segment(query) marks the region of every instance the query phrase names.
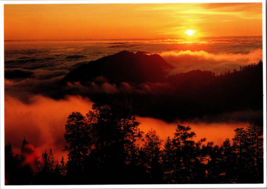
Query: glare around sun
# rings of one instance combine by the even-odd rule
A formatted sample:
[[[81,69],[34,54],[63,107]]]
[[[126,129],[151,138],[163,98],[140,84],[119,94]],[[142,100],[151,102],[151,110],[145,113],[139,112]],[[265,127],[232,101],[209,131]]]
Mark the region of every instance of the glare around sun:
[[[193,30],[187,30],[185,33],[190,36],[194,34],[195,31]]]

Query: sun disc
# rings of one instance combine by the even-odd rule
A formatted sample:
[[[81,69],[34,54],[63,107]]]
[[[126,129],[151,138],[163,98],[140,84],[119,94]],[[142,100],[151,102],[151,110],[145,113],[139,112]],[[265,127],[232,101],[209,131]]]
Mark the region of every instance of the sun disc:
[[[190,36],[194,34],[195,31],[193,30],[188,30],[185,32],[187,35],[191,35]]]

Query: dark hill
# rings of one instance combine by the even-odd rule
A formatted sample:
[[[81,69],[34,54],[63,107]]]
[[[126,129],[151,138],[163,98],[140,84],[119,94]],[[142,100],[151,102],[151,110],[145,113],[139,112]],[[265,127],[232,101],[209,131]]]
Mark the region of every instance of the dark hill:
[[[156,54],[150,54],[143,52],[139,52],[135,53],[126,51],[123,51],[116,54],[104,57],[99,59],[95,61],[92,61],[87,64],[83,65],[72,71],[61,80],[62,84],[65,84],[67,82],[73,82],[78,81],[82,83],[86,83],[88,81],[94,81],[101,76],[108,80],[109,83],[132,82],[136,83],[151,82],[161,82],[165,80],[167,76],[169,70],[173,68],[170,64],[165,61],[162,57]]]
[[[207,117],[217,116],[216,121],[220,120],[227,121],[249,121],[254,116],[256,117],[263,114],[254,113],[263,111],[263,85],[262,64],[261,60],[258,64],[243,66],[239,71],[229,72],[216,76],[212,72],[196,70],[171,76],[168,78],[174,90],[161,95],[161,100],[151,106],[148,116],[152,115],[157,118],[163,119],[171,122],[175,120],[174,118],[185,120],[195,119],[196,117],[204,119]],[[244,111],[250,112],[245,115],[241,112],[246,112]],[[232,112],[239,112],[238,114]]]

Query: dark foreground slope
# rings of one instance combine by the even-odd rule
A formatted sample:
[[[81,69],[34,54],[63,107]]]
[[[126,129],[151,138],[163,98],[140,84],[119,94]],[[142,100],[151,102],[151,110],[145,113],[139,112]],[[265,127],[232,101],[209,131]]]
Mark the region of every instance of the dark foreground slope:
[[[189,72],[175,75],[168,75],[169,71],[174,68],[158,55],[150,55],[141,52],[135,53],[124,51],[122,52],[93,61],[74,70],[64,77],[61,82],[63,86],[69,83],[79,82],[83,89],[83,95],[87,96],[93,101],[100,104],[109,104],[116,99],[126,98],[131,99],[133,108],[138,115],[152,117],[162,119],[170,122],[176,119],[184,120],[191,120],[196,119],[209,122],[246,121],[262,116],[263,103],[262,72],[262,62],[255,64],[242,67],[239,71],[230,72],[215,76],[215,74],[209,71],[193,70]],[[84,88],[88,89],[85,93]]]

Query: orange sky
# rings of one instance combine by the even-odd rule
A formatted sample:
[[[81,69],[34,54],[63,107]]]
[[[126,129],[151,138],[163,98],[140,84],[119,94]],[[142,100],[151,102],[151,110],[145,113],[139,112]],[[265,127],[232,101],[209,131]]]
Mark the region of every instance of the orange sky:
[[[201,37],[224,36],[262,36],[262,3],[226,3],[198,4],[182,4],[61,4],[16,5],[8,4],[4,5],[4,36],[5,40],[71,40],[98,39],[157,39],[180,38],[187,37],[185,32],[188,28],[196,31],[192,38]]]

